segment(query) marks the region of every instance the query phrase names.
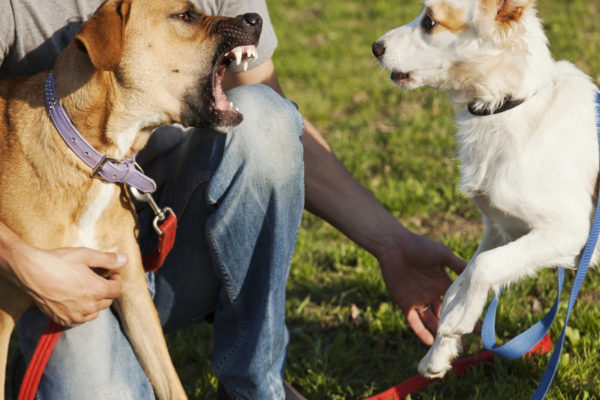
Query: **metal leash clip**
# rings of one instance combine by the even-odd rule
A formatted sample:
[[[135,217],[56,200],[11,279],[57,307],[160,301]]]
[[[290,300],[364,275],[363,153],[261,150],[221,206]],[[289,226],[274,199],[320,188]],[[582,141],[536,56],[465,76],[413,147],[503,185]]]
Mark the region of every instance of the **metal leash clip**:
[[[176,217],[174,211],[169,207],[160,208],[150,193],[144,193],[135,188],[130,186],[129,188],[131,193],[136,200],[141,202],[148,203],[155,215],[153,221],[153,225],[154,229],[159,236],[163,236],[163,232],[158,225],[159,223],[166,219],[169,213]]]
[[[167,217],[167,213],[170,213],[175,219],[176,216],[173,210],[169,207],[165,207],[161,209],[154,199],[151,193],[143,192],[132,186],[128,186],[132,195],[136,200],[141,202],[148,203],[155,215],[155,217],[153,220],[153,226],[158,236],[162,236],[163,232],[158,225],[160,222],[164,221]],[[144,173],[140,165],[136,162],[134,162],[135,167],[142,173]]]

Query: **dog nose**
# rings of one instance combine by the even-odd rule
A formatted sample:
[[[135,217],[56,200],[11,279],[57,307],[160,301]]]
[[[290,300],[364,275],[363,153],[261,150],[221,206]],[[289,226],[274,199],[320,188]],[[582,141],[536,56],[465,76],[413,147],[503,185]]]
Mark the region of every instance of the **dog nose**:
[[[243,19],[248,25],[253,26],[260,26],[262,23],[262,19],[259,14],[255,13],[247,13],[243,15]]]
[[[383,56],[386,50],[386,49],[383,43],[379,41],[375,42],[374,42],[372,46],[372,51],[375,56],[375,57],[379,58]]]

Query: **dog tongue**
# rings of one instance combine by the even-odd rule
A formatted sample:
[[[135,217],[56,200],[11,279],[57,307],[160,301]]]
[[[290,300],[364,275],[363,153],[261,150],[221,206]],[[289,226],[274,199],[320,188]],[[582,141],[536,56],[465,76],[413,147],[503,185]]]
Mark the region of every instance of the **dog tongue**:
[[[246,45],[244,46],[238,46],[225,54],[223,63],[218,68],[215,75],[214,93],[213,94],[215,102],[215,109],[223,111],[233,110],[234,108],[232,104],[227,97],[222,87],[222,82],[226,69],[230,62],[234,62],[238,65],[242,64],[245,72],[248,66],[248,59],[256,59],[258,56],[256,46],[252,45]]]
[[[214,90],[214,94],[213,92],[215,103],[215,108],[219,110],[227,110],[233,108],[226,95],[224,92],[222,85],[223,76],[224,76],[226,68],[225,64],[219,65],[216,75]]]

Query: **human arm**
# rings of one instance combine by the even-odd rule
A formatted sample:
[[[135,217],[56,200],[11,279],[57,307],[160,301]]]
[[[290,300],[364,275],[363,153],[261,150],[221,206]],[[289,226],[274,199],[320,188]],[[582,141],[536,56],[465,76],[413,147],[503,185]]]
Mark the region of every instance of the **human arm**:
[[[409,324],[417,336],[426,344],[431,345],[434,339],[432,333],[436,331],[442,302],[441,297],[452,282],[444,269],[445,265],[460,274],[466,263],[457,257],[445,246],[424,236],[418,235],[405,228],[370,192],[354,179],[338,160],[317,130],[307,120],[304,141],[306,209],[326,220],[356,243],[370,252],[376,257],[380,265],[384,281],[392,298],[405,315]]]
[[[31,246],[22,240],[4,224],[0,222],[0,276],[8,280],[31,296],[38,308],[56,322],[62,325],[75,326],[96,318],[99,311],[110,306],[113,299],[120,295],[121,287],[118,270],[128,262],[126,256],[112,253],[107,253],[84,248],[65,248],[53,250],[44,250]],[[106,278],[98,275],[93,268],[106,271]]]
[[[365,188],[352,177],[339,161],[321,134],[309,121],[305,120],[305,133],[303,139],[305,169],[306,209],[323,218],[359,245],[373,254],[379,261],[385,283],[393,299],[405,314],[412,329],[425,344],[432,344],[441,305],[441,298],[451,282],[443,266],[447,266],[457,272],[461,272],[465,264],[444,245],[409,231]],[[278,81],[273,62],[269,60],[249,71],[227,74],[224,86],[229,88],[244,84],[261,83],[268,85],[283,96],[283,91]]]

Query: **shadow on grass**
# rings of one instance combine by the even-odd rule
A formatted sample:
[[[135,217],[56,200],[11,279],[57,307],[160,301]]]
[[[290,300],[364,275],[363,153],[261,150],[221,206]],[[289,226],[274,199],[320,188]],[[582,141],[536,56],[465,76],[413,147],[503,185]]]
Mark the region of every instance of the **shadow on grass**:
[[[417,374],[417,364],[427,350],[407,325],[400,311],[389,300],[384,289],[377,287],[369,289],[359,288],[347,295],[342,303],[338,302],[336,294],[349,291],[349,283],[336,283],[317,288],[312,284],[307,287],[297,286],[288,291],[288,325],[291,335],[291,340],[287,370],[287,377],[308,399],[361,399],[381,392]],[[464,376],[459,378],[450,375],[412,398],[437,399],[526,399],[535,391],[535,377],[541,377],[545,363],[542,359],[509,361],[499,360],[492,366],[483,368],[475,367]],[[471,335],[465,354],[474,354],[482,350],[479,339]],[[498,326],[509,326],[511,322],[509,318],[499,317]],[[369,295],[361,295],[362,291],[376,289]],[[329,299],[324,293],[334,294]]]

